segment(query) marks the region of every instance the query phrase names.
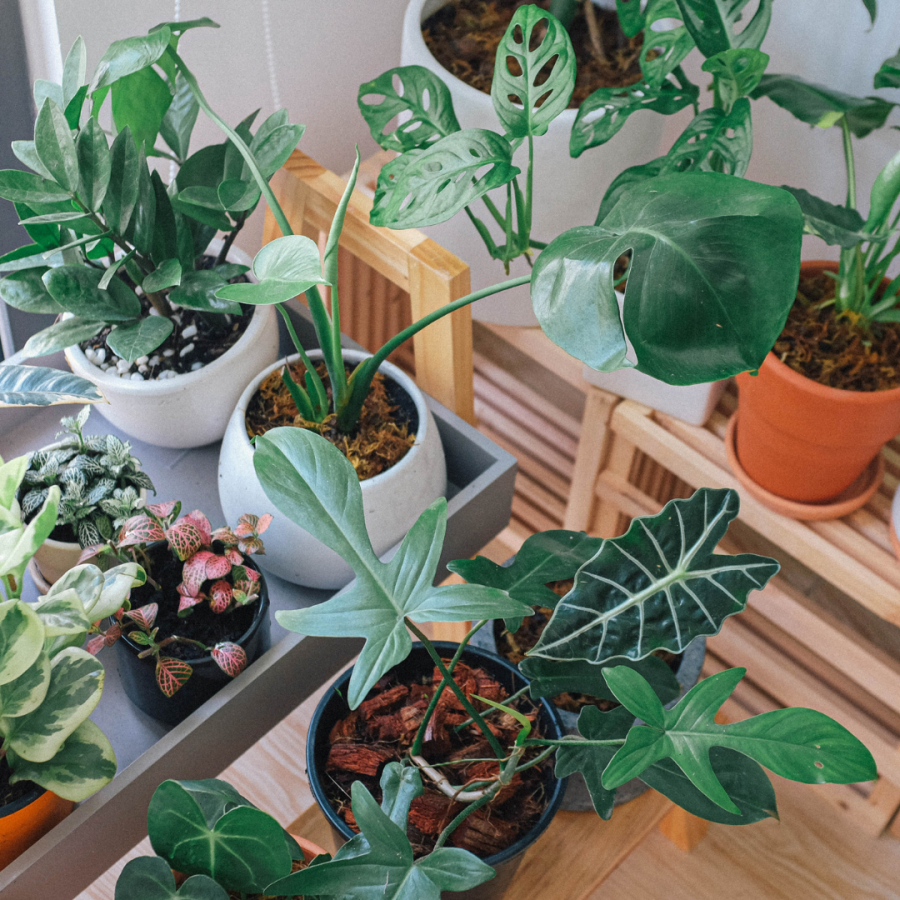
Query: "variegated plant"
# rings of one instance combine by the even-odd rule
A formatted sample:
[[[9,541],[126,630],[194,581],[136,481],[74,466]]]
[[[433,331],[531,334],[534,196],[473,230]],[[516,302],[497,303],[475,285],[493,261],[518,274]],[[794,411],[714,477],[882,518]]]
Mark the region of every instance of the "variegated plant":
[[[140,461],[131,454],[131,444],[113,435],[84,435],[83,430],[90,413],[90,406],[84,406],[77,416],[62,418],[63,431],[58,434],[56,443],[30,454],[19,498],[26,520],[42,507],[52,486],[57,485],[61,493],[56,526],[71,526],[82,548],[110,540],[125,521],[143,507],[140,490],[155,490],[151,480],[140,468]]]

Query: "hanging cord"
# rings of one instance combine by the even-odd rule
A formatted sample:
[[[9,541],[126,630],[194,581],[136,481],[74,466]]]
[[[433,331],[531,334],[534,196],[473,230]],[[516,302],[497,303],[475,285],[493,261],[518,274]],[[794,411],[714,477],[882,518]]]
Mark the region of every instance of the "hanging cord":
[[[273,105],[275,111],[281,109],[281,102],[275,62],[274,44],[272,36],[270,10],[268,0],[260,0],[263,29],[268,71]]]
[[[173,21],[178,22],[181,20],[181,0],[174,0]],[[176,176],[176,165],[174,161],[170,161],[169,166],[169,183],[172,184]]]

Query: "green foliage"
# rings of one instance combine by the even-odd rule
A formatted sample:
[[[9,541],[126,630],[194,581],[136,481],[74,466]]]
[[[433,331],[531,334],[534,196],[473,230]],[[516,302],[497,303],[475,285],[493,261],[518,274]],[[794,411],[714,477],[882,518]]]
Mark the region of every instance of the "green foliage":
[[[735,48],[746,48],[759,49],[767,31],[771,17],[773,0],[760,0],[757,10],[743,26],[741,30],[737,31],[744,10],[751,0],[677,0],[683,22],[701,53],[708,58],[723,51]]]
[[[681,16],[676,0],[649,0],[644,15],[644,40],[641,50],[640,60],[641,70],[648,85],[656,90],[666,82],[669,75],[674,72],[695,46],[693,39],[681,21]],[[619,5],[621,22],[622,16],[622,5],[620,0]],[[630,7],[637,7],[637,3],[631,0]]]
[[[43,406],[76,403],[96,403],[103,399],[102,393],[90,382],[67,372],[49,368],[2,364],[0,368],[0,408],[14,406]]]
[[[876,89],[885,88],[895,88],[900,87],[900,50],[898,53],[884,61],[874,77],[873,85]]]
[[[783,189],[789,191],[798,202],[804,217],[804,232],[821,238],[828,244],[849,248],[854,247],[869,236],[866,232],[866,224],[859,213],[854,209],[829,203],[811,194],[804,189],[794,188],[784,185]]]
[[[707,59],[702,66],[703,71],[711,73],[715,79],[720,99],[725,109],[729,111],[740,98],[749,97],[759,84],[770,59],[768,55],[757,49],[744,47],[725,50]]]

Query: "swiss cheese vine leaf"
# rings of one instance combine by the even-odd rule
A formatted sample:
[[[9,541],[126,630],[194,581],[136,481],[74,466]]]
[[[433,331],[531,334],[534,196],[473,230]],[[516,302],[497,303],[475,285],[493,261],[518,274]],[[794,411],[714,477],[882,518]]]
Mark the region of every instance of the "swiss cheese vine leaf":
[[[750,0],[677,0],[683,22],[703,55],[708,58],[724,50],[748,47],[758,50],[766,34],[771,17],[773,0],[760,0],[757,10],[740,31],[736,28],[741,21],[743,12]]]
[[[676,0],[649,0],[645,13],[644,41],[641,49],[640,62],[641,70],[648,85],[654,89],[659,88],[688,55],[695,46],[693,38],[681,22],[681,16]]]

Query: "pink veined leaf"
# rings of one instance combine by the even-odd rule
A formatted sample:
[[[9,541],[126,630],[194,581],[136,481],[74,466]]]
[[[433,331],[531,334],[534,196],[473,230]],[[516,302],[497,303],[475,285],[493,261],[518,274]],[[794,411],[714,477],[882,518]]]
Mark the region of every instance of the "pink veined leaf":
[[[225,556],[213,554],[211,559],[208,559],[206,563],[206,573],[208,579],[216,579],[225,577],[232,570],[232,562]]]
[[[79,556],[77,564],[80,565],[87,562],[98,554],[104,549],[106,545],[101,543],[89,546],[82,550]]]
[[[260,517],[257,525],[256,532],[259,535],[265,532],[273,520],[273,516],[267,513]]]
[[[147,631],[151,630],[155,622],[158,612],[158,604],[152,603],[136,609],[128,611],[125,615],[141,628]]]
[[[264,550],[264,545],[261,539],[256,536],[246,538],[242,538],[239,542],[238,546],[241,551],[248,555],[258,554],[265,555]]]
[[[203,536],[199,529],[188,517],[184,517],[168,529],[165,535],[168,539],[171,548],[176,554],[180,560],[184,561],[203,548]]]
[[[240,537],[257,534],[257,525],[259,521],[259,517],[251,514],[245,514],[240,516],[238,523],[234,530],[235,534]]]
[[[251,582],[257,582],[260,578],[260,573],[256,570],[250,567],[246,567],[246,574]]]
[[[236,546],[238,538],[228,526],[224,526],[217,529],[212,533],[212,541],[220,541],[228,547]]]
[[[204,598],[202,595],[195,597],[183,594],[181,594],[178,610],[178,614],[202,602]]]
[[[181,507],[180,501],[168,501],[163,503],[149,505],[145,508],[161,519],[165,519],[171,516],[176,517]]]
[[[237,550],[232,547],[226,548],[225,554],[226,558],[231,562],[233,566],[241,566],[244,560],[243,555]]]
[[[156,675],[157,684],[165,696],[170,698],[187,682],[193,671],[189,664],[181,660],[166,657],[162,657],[157,660]]]
[[[147,515],[139,515],[129,518],[123,525],[116,544],[120,547],[126,547],[165,539],[166,535],[160,526]]]
[[[119,624],[112,624],[107,630],[104,637],[105,646],[112,646],[121,637],[122,629]]]
[[[210,523],[208,519],[202,511],[198,510],[194,510],[186,516],[182,521],[189,521],[197,528],[202,538],[203,545],[208,546],[212,540],[212,531]]]
[[[122,607],[114,613],[114,617],[117,621],[121,621],[126,611],[124,607]]]
[[[209,591],[210,597],[210,607],[213,612],[219,614],[223,613],[228,609],[233,597],[233,593],[231,585],[226,580],[217,580],[211,587]]]
[[[85,648],[90,654],[97,655],[106,645],[105,635],[99,634],[92,637],[86,644]]]
[[[153,639],[147,634],[141,631],[134,631],[129,634],[129,638],[135,643],[140,645],[150,647],[153,643]]]
[[[248,664],[248,660],[245,650],[239,645],[232,642],[222,642],[215,645],[211,652],[212,657],[222,671],[233,678],[240,674]]]
[[[179,591],[190,596],[198,596],[202,585],[209,576],[207,570],[208,562],[216,556],[209,550],[200,550],[192,555],[185,563],[182,572],[182,584]]]

